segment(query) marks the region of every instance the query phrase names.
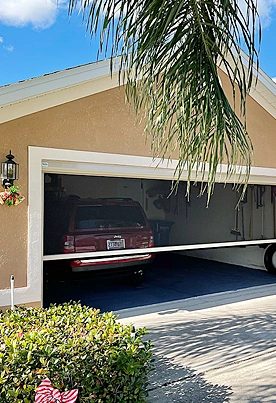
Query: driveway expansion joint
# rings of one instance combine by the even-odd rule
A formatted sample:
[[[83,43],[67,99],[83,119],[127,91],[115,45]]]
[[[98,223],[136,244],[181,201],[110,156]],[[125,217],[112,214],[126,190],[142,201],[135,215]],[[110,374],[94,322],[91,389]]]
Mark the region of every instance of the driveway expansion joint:
[[[272,353],[276,353],[276,349],[272,350],[271,350],[255,354],[252,356],[242,359],[233,361],[224,365],[219,366],[212,368],[207,369],[203,371],[199,371],[198,374],[199,375],[203,375],[207,373],[225,368],[232,366],[241,364],[255,359],[261,357],[272,354]]]
[[[189,375],[173,380],[156,385],[156,386],[146,390],[149,392],[159,389],[163,387],[166,387],[177,383],[180,382],[184,381],[188,379],[192,379],[197,377],[198,375],[202,375],[198,373],[196,373],[192,375]]]

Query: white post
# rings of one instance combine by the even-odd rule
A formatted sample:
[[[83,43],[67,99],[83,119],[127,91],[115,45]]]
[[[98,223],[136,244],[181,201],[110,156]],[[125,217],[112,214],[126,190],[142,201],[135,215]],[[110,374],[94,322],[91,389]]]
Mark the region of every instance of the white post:
[[[11,310],[14,310],[15,309],[14,304],[14,275],[11,275],[10,281],[11,295]]]
[[[136,335],[136,331],[134,326],[132,326],[131,332],[130,337],[131,335],[131,338],[135,339]]]

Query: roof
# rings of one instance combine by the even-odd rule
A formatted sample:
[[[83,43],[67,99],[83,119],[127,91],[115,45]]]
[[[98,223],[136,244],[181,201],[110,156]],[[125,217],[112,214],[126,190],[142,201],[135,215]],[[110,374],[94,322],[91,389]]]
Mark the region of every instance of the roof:
[[[52,73],[13,84],[7,85],[0,87],[0,123],[12,120],[30,114],[85,97],[94,94],[120,86],[119,85],[118,75],[120,60],[118,57],[113,60],[113,73],[111,78],[110,73],[110,59],[87,64]],[[257,83],[250,93],[250,96],[254,99],[269,113],[276,119],[276,83],[263,71],[254,67],[254,74],[259,77]],[[248,58],[246,54],[242,53],[244,67],[248,66]]]

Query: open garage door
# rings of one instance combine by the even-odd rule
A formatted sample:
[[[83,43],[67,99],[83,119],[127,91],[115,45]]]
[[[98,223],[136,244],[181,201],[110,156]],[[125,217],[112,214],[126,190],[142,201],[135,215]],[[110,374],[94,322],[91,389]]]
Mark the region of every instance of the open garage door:
[[[206,196],[199,197],[199,187],[193,187],[189,202],[185,197],[186,192],[185,171],[176,195],[170,193],[176,162],[170,164],[159,162],[153,163],[151,158],[51,149],[43,149],[30,146],[29,165],[30,191],[29,196],[29,275],[29,279],[33,279],[33,273],[39,274],[39,262],[65,261],[111,257],[115,258],[152,253],[167,252],[196,253],[200,250],[204,250],[202,257],[223,261],[234,258],[238,249],[242,259],[235,263],[251,266],[246,260],[243,246],[249,245],[262,253],[259,244],[264,246],[275,243],[274,236],[274,199],[275,169],[253,168],[246,201],[237,212],[235,208],[239,195],[230,183],[225,186],[218,182],[208,210],[206,206]],[[44,227],[54,219],[48,214],[51,209],[58,218],[66,211],[58,206],[59,202],[70,198],[108,198],[131,199],[135,202],[139,202],[150,225],[155,245],[138,248],[123,248],[108,250],[93,250],[80,253],[72,249],[69,253],[60,253],[57,248],[60,226],[55,231],[56,241],[50,245]],[[46,205],[52,197],[53,207],[49,208],[50,204]],[[221,174],[219,180],[225,180]],[[206,256],[212,250],[212,256]],[[255,257],[252,266],[257,263]]]
[[[152,248],[157,251],[173,251],[241,265],[249,267],[261,267],[263,263],[263,247],[267,247],[267,240],[275,238],[275,197],[274,186],[264,185],[250,185],[242,202],[237,206],[241,195],[232,184],[217,184],[208,209],[206,195],[200,195],[200,185],[192,187],[189,201],[186,196],[186,181],[181,181],[176,194],[171,192],[171,181],[166,180],[57,174],[45,173],[44,178],[44,250],[45,260],[60,260],[60,254],[78,254],[77,260],[85,263],[86,259],[90,262],[95,254],[95,263],[108,260],[102,252],[110,256],[114,264],[120,262],[119,258],[127,252],[140,253],[139,249]],[[146,238],[145,229],[149,225],[154,242]],[[237,243],[240,247],[235,249],[223,248],[217,249],[218,246],[228,245],[233,247]],[[134,214],[135,204],[140,206],[136,214],[131,217],[128,211],[132,209]],[[137,231],[139,236],[144,236],[144,243],[135,239]],[[72,270],[81,271],[81,267],[72,266],[72,260],[70,260]],[[80,260],[80,252],[85,253],[85,258]],[[245,252],[245,245],[251,246],[250,250]],[[86,271],[94,269],[87,264]],[[141,217],[144,213],[147,222]],[[93,256],[86,257],[91,251]]]
[[[171,193],[171,182],[166,180],[56,174],[46,173],[44,177],[44,254],[51,259],[44,262],[45,284],[45,303],[76,299],[88,304],[96,304],[103,309],[117,309],[175,299],[182,293],[185,297],[197,295],[203,290],[209,292],[220,292],[237,286],[237,276],[241,288],[258,284],[266,284],[266,277],[257,273],[251,274],[246,267],[263,267],[263,249],[257,246],[206,249],[190,251],[178,251],[179,257],[155,253],[155,259],[153,264],[152,254],[136,254],[132,260],[123,256],[113,256],[114,251],[123,253],[130,247],[139,249],[142,245],[134,243],[136,228],[124,228],[124,219],[130,227],[128,210],[138,203],[149,224],[154,242],[152,246],[166,248],[188,246],[241,242],[273,238],[275,233],[275,213],[274,186],[250,185],[243,202],[236,208],[240,195],[232,184],[217,184],[215,191],[208,208],[206,208],[206,195],[199,197],[199,187],[193,186],[189,200],[186,197],[186,182],[180,182],[177,194]],[[67,254],[65,245],[69,240],[72,253],[78,254],[77,262],[83,262],[75,265],[76,259],[55,260],[55,255]],[[139,288],[134,295],[129,287],[129,283],[136,285],[143,280],[143,272],[147,274],[145,287]],[[212,264],[206,261],[201,263],[192,257],[199,257],[214,261],[231,263],[238,266]],[[145,224],[143,217],[135,214],[133,217],[140,233],[140,224]],[[90,258],[80,259],[81,245],[85,246],[84,251],[92,253]],[[105,251],[111,256],[93,258],[93,251]],[[125,297],[115,302],[113,297],[117,292]],[[212,279],[209,287],[204,279],[204,273]],[[220,280],[217,276],[227,277],[227,284]],[[129,237],[133,237],[131,246],[127,245]],[[189,286],[187,290],[187,281],[183,277],[189,276]],[[103,243],[97,243],[97,237],[103,239]],[[206,287],[196,283],[201,279]],[[109,248],[109,243],[113,243],[113,248]],[[88,215],[83,212],[87,208]],[[78,215],[78,207],[82,212]],[[76,232],[72,225],[78,228]],[[196,270],[200,272],[190,273]]]

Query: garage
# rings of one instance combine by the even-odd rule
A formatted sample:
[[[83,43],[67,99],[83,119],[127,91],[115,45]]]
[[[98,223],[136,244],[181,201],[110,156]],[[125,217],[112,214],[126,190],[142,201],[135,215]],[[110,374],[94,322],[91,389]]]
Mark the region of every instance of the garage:
[[[191,276],[185,271],[192,269],[195,273],[199,269],[202,285],[204,281],[204,271],[201,264],[205,258],[206,278],[210,278],[212,271],[222,278],[225,276],[225,270],[232,270],[231,278],[239,279],[241,288],[258,284],[248,268],[264,269],[263,261],[264,249],[275,236],[275,212],[274,185],[250,184],[243,202],[237,207],[241,192],[232,184],[217,183],[215,190],[208,208],[206,194],[200,196],[201,184],[193,186],[189,200],[186,196],[187,181],[180,182],[177,192],[171,192],[171,170],[166,169],[167,179],[148,178],[149,174],[144,172],[144,177],[132,177],[101,175],[58,173],[68,165],[51,161],[43,162],[44,212],[44,268],[50,268],[56,274],[60,267],[68,266],[69,260],[60,254],[61,232],[59,234],[61,213],[58,208],[58,201],[63,201],[69,198],[81,198],[129,200],[138,201],[149,220],[154,237],[154,246],[157,253],[155,265],[146,265],[145,269],[149,283],[157,283],[161,271],[163,279],[170,273],[166,281],[168,283],[173,273],[178,283],[182,281],[186,288],[186,297],[190,295],[185,276],[191,281]],[[88,295],[95,285],[95,276],[77,277],[73,283],[61,282],[58,275],[53,275],[50,289],[44,286],[44,303],[59,302],[57,295],[63,295],[61,291],[65,286],[67,299],[80,299],[84,294]],[[113,297],[113,288],[129,295],[129,285],[118,279],[106,280],[97,278],[97,292],[107,290],[102,296],[102,303]],[[139,304],[154,303],[158,302],[140,290],[148,288],[148,283],[138,288],[142,294],[138,299],[137,290],[132,292]],[[262,271],[260,280],[263,285],[274,281],[274,277],[269,276]],[[122,251],[95,252],[99,259],[105,254],[122,256]],[[226,290],[218,285],[209,292],[220,292]],[[70,163],[70,171],[78,169],[77,164]],[[155,176],[160,176],[159,167],[154,169]],[[243,285],[240,275],[242,271],[246,280]],[[215,262],[220,262],[221,270],[217,267]],[[181,295],[178,290],[172,298]],[[129,297],[124,296],[121,300],[127,301]],[[124,254],[132,251],[125,249]],[[173,251],[173,255],[164,252]],[[88,251],[85,257],[91,257]],[[227,289],[231,288],[231,280]],[[199,288],[198,293],[202,292]]]
[[[150,145],[143,136],[143,125],[137,123],[135,113],[125,103],[124,88],[118,86],[118,65],[114,70],[113,77],[109,77],[109,61],[102,61],[14,84],[1,89],[1,104],[2,162],[10,149],[20,167],[18,184],[25,199],[17,208],[1,207],[2,232],[0,306],[5,310],[10,304],[10,280],[13,275],[15,279],[15,304],[43,305],[43,267],[53,262],[59,265],[64,261],[88,259],[133,259],[134,248],[124,248],[123,256],[121,250],[63,253],[56,247],[58,240],[49,245],[45,235],[46,225],[51,222],[45,203],[47,198],[57,193],[61,199],[74,195],[81,198],[92,197],[84,189],[93,187],[93,197],[131,199],[140,204],[151,225],[155,246],[149,251],[157,256],[161,253],[173,253],[179,256],[237,265],[242,267],[263,269],[263,246],[275,243],[274,224],[274,187],[276,180],[275,155],[275,84],[262,73],[257,86],[248,97],[248,130],[255,149],[246,202],[239,210],[235,209],[240,193],[233,190],[234,177],[226,181],[227,167],[222,165],[216,179],[217,185],[207,210],[206,205],[206,196],[199,197],[201,184],[192,187],[190,200],[185,199],[187,176],[187,171],[183,172],[177,195],[170,193],[178,156],[176,152],[170,161],[153,160]],[[221,79],[227,91],[231,94],[226,75],[222,72]],[[135,249],[135,255],[149,254],[148,248]],[[192,181],[196,179],[196,172],[191,172]],[[269,257],[274,268],[272,249]],[[241,171],[241,181],[245,178],[245,172]],[[51,238],[58,235],[56,231],[52,231]],[[111,245],[120,244],[108,239]]]

